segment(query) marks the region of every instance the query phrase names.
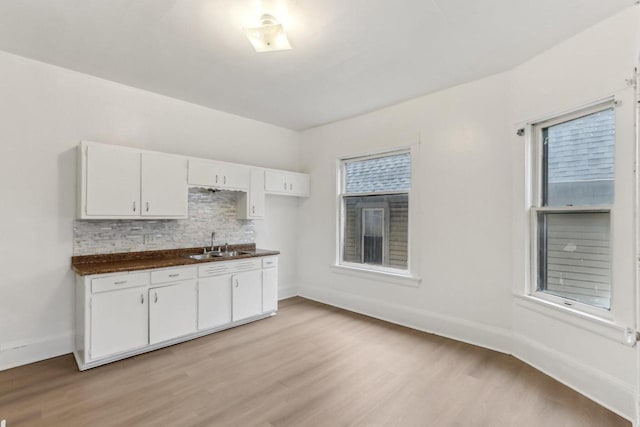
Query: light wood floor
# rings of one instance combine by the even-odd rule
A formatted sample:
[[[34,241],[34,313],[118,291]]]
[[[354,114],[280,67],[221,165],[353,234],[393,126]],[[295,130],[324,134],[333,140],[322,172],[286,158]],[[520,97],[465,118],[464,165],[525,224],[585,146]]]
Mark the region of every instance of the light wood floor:
[[[78,372],[70,355],[0,372],[0,419],[7,418],[8,427],[27,426],[261,426],[537,426],[630,426],[628,422],[568,388],[510,356],[383,322],[299,298],[282,301],[278,316],[84,372]]]

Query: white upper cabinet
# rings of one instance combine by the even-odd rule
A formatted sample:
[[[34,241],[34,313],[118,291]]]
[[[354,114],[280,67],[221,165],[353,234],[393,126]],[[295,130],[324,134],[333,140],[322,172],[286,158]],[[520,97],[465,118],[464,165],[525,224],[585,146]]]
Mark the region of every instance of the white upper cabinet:
[[[80,146],[79,186],[79,218],[84,219],[179,218],[186,218],[188,214],[188,197],[186,159],[179,156],[150,152],[124,147],[83,141]]]
[[[308,197],[310,194],[310,180],[308,174],[298,173],[293,173],[287,172],[286,174],[288,177],[289,191],[293,194],[297,196],[301,196]]]
[[[81,205],[81,218],[97,216],[106,217],[140,217],[140,187],[141,159],[138,151],[123,147],[99,144],[87,144],[80,153],[82,160],[82,193],[80,199],[84,200],[84,209]]]
[[[141,212],[142,216],[163,217],[187,217],[188,205],[187,168],[187,161],[182,157],[159,153],[142,152],[142,199]]]
[[[309,197],[309,175],[305,174],[285,171],[265,170],[265,192],[268,194],[274,194]]]
[[[209,188],[239,192],[237,215],[238,219],[265,219],[265,194],[271,194],[309,197],[309,175],[305,174],[210,160],[193,158],[94,142],[82,141],[79,146],[78,157],[78,219],[173,219],[188,218],[188,202],[189,186]]]
[[[255,168],[250,171],[250,186],[249,191],[238,198],[237,213],[237,217],[240,219],[264,219],[265,213],[265,193],[264,170]]]
[[[214,161],[191,159],[189,163],[188,185],[242,191],[248,191],[250,182],[250,167],[236,164]]]

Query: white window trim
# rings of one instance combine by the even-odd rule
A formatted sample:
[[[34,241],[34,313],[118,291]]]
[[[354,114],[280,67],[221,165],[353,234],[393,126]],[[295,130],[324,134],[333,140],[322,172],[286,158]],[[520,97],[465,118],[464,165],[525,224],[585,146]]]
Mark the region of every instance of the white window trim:
[[[417,241],[412,237],[417,231],[415,217],[418,205],[415,188],[418,174],[417,160],[419,155],[419,139],[412,144],[400,146],[362,154],[352,154],[339,157],[336,163],[336,218],[336,258],[331,267],[334,272],[406,286],[418,287],[422,280],[417,270],[417,262],[418,252]],[[343,249],[343,232],[344,208],[343,199],[345,195],[344,188],[344,162],[350,160],[363,160],[397,154],[406,153],[410,153],[411,161],[411,186],[409,191],[395,192],[395,194],[408,194],[409,202],[408,233],[408,257],[406,270],[386,267],[352,263],[342,261]],[[380,193],[358,193],[359,196],[393,194],[394,192],[382,192]]]
[[[618,104],[615,98],[611,97],[586,106],[527,124],[526,132],[531,154],[530,184],[529,225],[530,258],[529,263],[530,277],[525,290],[526,296],[546,302],[571,312],[581,312],[608,321],[614,321],[614,274],[616,249],[612,238],[610,242],[611,254],[611,285],[610,308],[606,309],[583,303],[575,300],[554,295],[537,289],[538,283],[539,260],[538,253],[538,212],[606,212],[610,213],[610,226],[613,231],[614,211],[614,205],[563,206],[542,206],[542,154],[542,129],[551,126],[612,108],[616,108]],[[617,179],[619,163],[617,159],[618,153],[618,126],[616,122],[616,136],[615,151],[616,159],[614,171],[614,184]],[[618,198],[617,184],[614,198]]]
[[[331,266],[332,271],[339,274],[343,274],[356,277],[411,287],[419,287],[419,286],[423,278],[409,273],[405,270],[387,269],[379,268],[375,269],[367,268],[362,268],[363,264],[344,263],[340,264],[335,264]]]

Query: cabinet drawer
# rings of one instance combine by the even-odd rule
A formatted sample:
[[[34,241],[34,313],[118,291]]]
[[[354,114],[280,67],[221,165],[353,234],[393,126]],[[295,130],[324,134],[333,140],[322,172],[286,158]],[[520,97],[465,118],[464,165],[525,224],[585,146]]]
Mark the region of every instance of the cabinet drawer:
[[[276,257],[266,257],[262,259],[262,268],[270,268],[277,267],[278,263],[278,258]]]
[[[261,268],[261,264],[259,259],[253,258],[254,259],[249,259],[234,261],[229,262],[230,266],[230,272],[232,273],[245,271],[257,269]]]
[[[258,259],[244,259],[244,260],[212,262],[198,267],[198,277],[206,277],[224,274],[227,274],[257,269],[261,268],[261,261]]]
[[[141,273],[125,274],[121,275],[104,277],[92,279],[92,292],[95,293],[103,292],[139,286],[144,286],[149,284],[149,273],[145,272],[146,273]]]
[[[176,281],[191,279],[195,279],[197,275],[197,271],[195,267],[188,267],[186,268],[177,268],[164,270],[154,271],[151,272],[151,283],[154,284]]]
[[[198,267],[198,277],[206,277],[223,274],[227,273],[229,270],[229,262],[212,262]]]

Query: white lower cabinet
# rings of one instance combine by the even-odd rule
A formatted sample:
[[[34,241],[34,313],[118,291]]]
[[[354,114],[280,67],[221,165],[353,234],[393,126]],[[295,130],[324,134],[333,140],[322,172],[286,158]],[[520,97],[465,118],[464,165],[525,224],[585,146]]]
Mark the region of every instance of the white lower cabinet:
[[[95,359],[146,346],[148,342],[148,303],[146,286],[94,294],[91,298],[90,305],[90,358]]]
[[[258,315],[262,313],[262,274],[261,269],[232,275],[232,302],[233,306],[232,313],[233,322]]]
[[[205,263],[195,266],[175,267],[125,273],[84,276],[77,276],[76,304],[77,310],[76,327],[77,331],[75,356],[80,370],[86,369],[234,326],[239,322],[267,317],[277,311],[277,256]]]
[[[262,286],[263,290],[262,309],[263,312],[276,311],[278,303],[278,273],[277,268],[269,268],[262,271]]]
[[[231,291],[231,275],[227,274],[225,275],[200,278],[198,284],[198,328],[202,330],[217,327],[232,322],[232,309],[231,302],[232,298]]]
[[[153,344],[190,334],[196,331],[197,305],[196,282],[194,279],[176,284],[171,284],[166,286],[149,289],[149,343]]]

